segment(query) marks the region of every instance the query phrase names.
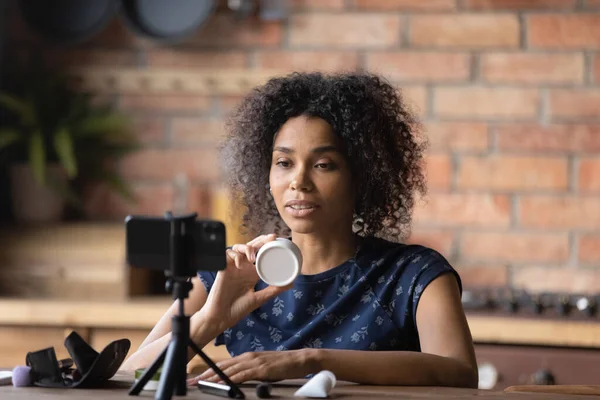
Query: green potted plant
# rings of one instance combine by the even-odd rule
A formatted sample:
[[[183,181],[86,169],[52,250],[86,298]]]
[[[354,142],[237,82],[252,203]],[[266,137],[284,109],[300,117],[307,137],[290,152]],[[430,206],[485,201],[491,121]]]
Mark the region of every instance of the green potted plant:
[[[107,184],[126,198],[133,199],[128,187],[115,168],[118,160],[138,147],[127,118],[108,104],[99,104],[92,94],[75,90],[69,77],[46,67],[36,65],[28,70],[21,70],[10,74],[9,82],[14,86],[0,92],[0,109],[4,113],[0,123],[0,160],[8,165],[9,170],[13,215],[18,223],[46,223],[60,220],[67,204],[82,210],[81,189],[83,183],[97,182]]]

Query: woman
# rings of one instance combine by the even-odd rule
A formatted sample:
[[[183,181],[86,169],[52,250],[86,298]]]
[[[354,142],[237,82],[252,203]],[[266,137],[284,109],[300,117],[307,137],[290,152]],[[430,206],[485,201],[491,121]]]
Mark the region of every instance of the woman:
[[[224,152],[230,186],[247,208],[243,224],[252,233],[273,232],[227,250],[228,262],[226,269],[217,273],[200,272],[184,310],[191,316],[191,336],[200,348],[216,338],[218,344],[225,344],[233,358],[218,364],[234,382],[301,378],[324,369],[333,371],[338,379],[368,384],[477,387],[477,368],[470,333],[461,304],[461,282],[457,273],[439,253],[423,246],[397,243],[408,233],[416,194],[426,192],[422,161],[426,141],[419,139],[419,125],[396,90],[379,77],[365,73],[326,75],[315,73],[296,73],[271,80],[248,95],[232,118]],[[253,264],[259,247],[279,236],[291,237],[303,254],[302,274],[286,288],[269,287],[259,279]],[[146,367],[169,342],[170,316],[177,311],[174,304],[124,367]],[[194,379],[216,381],[220,379],[210,369]]]

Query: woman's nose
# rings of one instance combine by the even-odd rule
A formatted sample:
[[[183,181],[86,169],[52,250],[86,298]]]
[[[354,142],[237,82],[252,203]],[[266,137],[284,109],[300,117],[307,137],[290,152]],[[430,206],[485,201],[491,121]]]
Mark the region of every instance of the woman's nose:
[[[301,191],[308,191],[312,190],[313,186],[309,176],[308,175],[308,171],[304,168],[300,168],[295,175],[290,183],[290,188],[294,190]]]

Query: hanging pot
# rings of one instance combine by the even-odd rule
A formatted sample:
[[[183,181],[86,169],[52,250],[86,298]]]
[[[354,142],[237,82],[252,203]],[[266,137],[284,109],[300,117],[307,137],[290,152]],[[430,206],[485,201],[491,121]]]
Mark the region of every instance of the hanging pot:
[[[106,27],[120,6],[117,0],[22,0],[19,3],[21,12],[26,22],[46,39],[63,44],[73,44],[85,41]]]
[[[193,34],[214,13],[216,6],[215,0],[123,0],[121,13],[125,21],[134,32],[159,42],[170,43],[179,41]]]

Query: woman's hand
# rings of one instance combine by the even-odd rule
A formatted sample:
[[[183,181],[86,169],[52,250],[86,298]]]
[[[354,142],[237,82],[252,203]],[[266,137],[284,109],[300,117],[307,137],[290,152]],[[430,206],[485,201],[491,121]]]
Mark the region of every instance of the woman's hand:
[[[266,243],[277,239],[274,234],[260,236],[245,244],[237,244],[227,251],[227,264],[226,269],[218,272],[205,304],[200,312],[211,321],[217,321],[219,333],[234,325],[248,314],[270,299],[292,287],[292,284],[284,287],[271,286],[256,292],[254,288],[259,279],[254,263],[259,249]]]
[[[319,368],[317,364],[316,353],[315,349],[301,349],[282,352],[278,351],[248,352],[235,357],[220,362],[216,365],[235,383],[241,383],[252,380],[271,381],[277,381],[287,379],[303,378],[309,374],[318,372]],[[199,380],[220,383],[224,383],[216,373],[210,368],[198,376],[187,380],[188,385],[195,385]]]

